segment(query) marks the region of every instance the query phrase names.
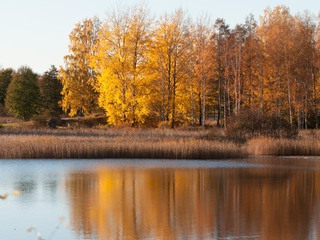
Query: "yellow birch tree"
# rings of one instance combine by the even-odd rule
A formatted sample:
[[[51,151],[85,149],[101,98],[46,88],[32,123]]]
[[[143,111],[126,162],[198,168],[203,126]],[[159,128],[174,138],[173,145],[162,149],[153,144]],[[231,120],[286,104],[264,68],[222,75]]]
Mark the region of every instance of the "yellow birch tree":
[[[63,86],[61,94],[62,93],[63,98],[61,102],[62,109],[71,116],[78,114],[76,113],[85,114],[92,112],[97,106],[97,92],[95,91],[96,79],[96,74],[90,66],[91,59],[94,53],[96,45],[98,41],[98,35],[97,35],[100,23],[98,19],[86,19],[76,25],[69,37],[70,41],[69,50],[71,54],[64,56],[65,66],[60,68],[58,77]]]
[[[187,116],[187,108],[186,99],[191,99],[187,96],[188,92],[186,89],[190,75],[190,67],[191,52],[190,50],[192,42],[190,42],[190,20],[187,18],[185,13],[181,9],[170,15],[162,16],[157,24],[156,34],[153,51],[153,56],[156,66],[155,68],[157,75],[154,82],[154,88],[157,93],[157,103],[159,116],[161,121],[169,123],[172,128],[175,126],[178,120],[185,121]]]
[[[91,63],[93,67],[99,74],[98,78],[99,100],[99,105],[105,110],[109,124],[127,123],[134,126],[144,123],[146,118],[149,114],[150,82],[149,51],[151,40],[151,27],[152,21],[143,5],[139,5],[129,8],[119,8],[110,12],[99,33],[100,42],[95,57]]]

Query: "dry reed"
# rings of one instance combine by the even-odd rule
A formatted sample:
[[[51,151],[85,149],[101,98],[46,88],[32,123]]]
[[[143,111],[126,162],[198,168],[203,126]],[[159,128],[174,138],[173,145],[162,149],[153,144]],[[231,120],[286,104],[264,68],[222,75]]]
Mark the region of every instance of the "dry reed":
[[[315,139],[308,138],[292,139],[284,139],[262,138],[258,138],[254,139],[248,141],[248,145],[247,149],[249,154],[258,155],[265,155],[286,156],[320,156],[320,141]]]
[[[48,158],[53,159],[84,158],[135,158],[168,159],[214,159],[237,158],[246,156],[245,151],[240,147],[230,142],[210,141],[205,139],[207,131],[195,131],[149,130],[138,129],[136,130],[108,130],[104,131],[100,130],[62,131],[38,130],[36,131],[2,131],[0,137],[0,158],[5,159],[21,159],[34,158],[39,159]]]

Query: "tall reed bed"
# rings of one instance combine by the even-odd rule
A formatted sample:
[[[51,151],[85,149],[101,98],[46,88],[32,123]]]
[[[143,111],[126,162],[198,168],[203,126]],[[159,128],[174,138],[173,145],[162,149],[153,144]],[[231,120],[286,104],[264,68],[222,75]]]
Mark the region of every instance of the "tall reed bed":
[[[320,141],[316,139],[312,138],[288,139],[261,138],[253,139],[248,141],[248,145],[247,149],[249,154],[258,155],[265,155],[286,156],[320,156]]]
[[[44,158],[55,158],[59,159],[72,158],[140,158],[163,159],[214,159],[237,158],[246,156],[245,150],[238,146],[230,142],[210,141],[205,139],[205,133],[201,132],[158,130],[123,130],[103,131],[99,130],[73,131],[38,131],[37,132],[31,131],[2,132],[0,136],[0,158],[10,159],[35,158],[39,159]]]
[[[69,129],[69,128],[53,130],[49,129],[23,129],[5,128],[1,130],[0,135],[26,135],[49,136],[66,136],[89,137],[105,137],[107,138],[122,137],[138,139],[142,138],[144,139],[148,138],[155,139],[184,139],[188,138],[197,139],[206,139],[212,135],[212,130],[195,130],[195,131],[175,129],[143,129],[129,128],[119,129],[115,128],[99,129],[89,128]]]

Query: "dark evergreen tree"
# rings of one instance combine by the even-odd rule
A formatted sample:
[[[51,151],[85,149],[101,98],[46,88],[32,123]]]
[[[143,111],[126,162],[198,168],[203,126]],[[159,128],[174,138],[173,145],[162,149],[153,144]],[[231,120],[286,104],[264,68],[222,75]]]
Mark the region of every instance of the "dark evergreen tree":
[[[5,101],[5,105],[8,111],[16,117],[24,120],[28,120],[39,113],[40,105],[40,90],[38,84],[38,76],[33,72],[31,68],[27,67],[21,67],[13,77],[11,82],[8,87]]]
[[[59,107],[59,103],[62,99],[61,90],[62,92],[62,85],[60,81],[59,81],[57,77],[58,73],[58,69],[54,66],[50,66],[52,67],[46,72],[44,74],[40,79],[39,81],[39,85],[42,98],[42,106],[43,110],[52,116],[56,116],[60,114],[62,110],[60,106]]]
[[[14,73],[13,69],[9,68],[8,69],[4,69],[0,70],[0,104],[4,105],[5,101],[5,100],[7,89],[12,79],[13,71]]]

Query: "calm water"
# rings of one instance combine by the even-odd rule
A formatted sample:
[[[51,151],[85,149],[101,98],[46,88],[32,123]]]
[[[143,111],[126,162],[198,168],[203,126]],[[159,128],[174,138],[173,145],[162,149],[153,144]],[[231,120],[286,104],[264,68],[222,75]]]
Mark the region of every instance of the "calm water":
[[[169,161],[125,160],[25,160],[0,160],[0,194],[10,194],[5,200],[0,199],[0,240],[37,240],[41,234],[43,239],[59,240],[142,239],[293,239],[319,239],[320,233],[320,158],[261,158],[238,161]],[[19,196],[12,196],[15,190],[21,191]],[[29,227],[33,227],[31,232],[26,231]]]

